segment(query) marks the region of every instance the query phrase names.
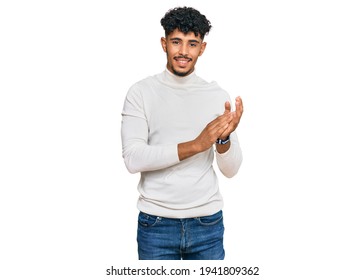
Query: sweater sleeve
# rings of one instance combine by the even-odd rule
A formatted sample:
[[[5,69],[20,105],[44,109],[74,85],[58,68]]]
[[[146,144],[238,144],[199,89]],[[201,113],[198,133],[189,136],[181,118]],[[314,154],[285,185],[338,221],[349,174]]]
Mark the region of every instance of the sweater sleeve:
[[[148,144],[148,123],[145,114],[143,99],[136,86],[133,86],[129,91],[126,97],[122,114],[121,134],[122,138],[122,152],[125,164],[129,172],[132,173],[157,170],[169,167],[178,163],[179,161],[177,144],[162,145],[154,146]]]
[[[216,151],[216,161],[219,168],[223,175],[229,178],[230,178],[237,174],[242,162],[242,153],[238,140],[237,136],[235,132],[233,132],[230,136],[230,140],[231,144],[229,149],[226,153],[221,154]]]

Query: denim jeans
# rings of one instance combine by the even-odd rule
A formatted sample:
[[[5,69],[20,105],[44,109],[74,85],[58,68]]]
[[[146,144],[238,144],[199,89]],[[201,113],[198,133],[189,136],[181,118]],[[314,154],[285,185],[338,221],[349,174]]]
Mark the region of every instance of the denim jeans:
[[[181,219],[174,219],[155,216],[140,212],[138,219],[138,231],[137,236],[139,260],[223,260],[225,255],[223,244],[223,240],[224,228],[222,211],[220,211],[210,216]]]

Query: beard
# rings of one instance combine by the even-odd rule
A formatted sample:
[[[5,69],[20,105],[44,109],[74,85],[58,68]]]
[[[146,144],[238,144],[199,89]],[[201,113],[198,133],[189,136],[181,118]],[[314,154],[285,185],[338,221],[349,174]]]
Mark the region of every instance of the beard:
[[[171,68],[174,75],[175,73],[175,75],[180,77],[184,77],[190,74],[193,70],[194,69],[190,69],[190,71],[183,72],[177,71],[172,65]]]
[[[174,68],[172,63],[167,62],[167,63],[170,67],[171,68],[171,72],[177,76],[182,77],[184,77],[190,74],[194,71],[194,67],[191,68],[191,69],[181,72],[183,71],[179,71]],[[166,52],[167,56],[167,60],[168,60],[169,54],[167,50]],[[191,58],[185,57],[186,58],[193,60]]]

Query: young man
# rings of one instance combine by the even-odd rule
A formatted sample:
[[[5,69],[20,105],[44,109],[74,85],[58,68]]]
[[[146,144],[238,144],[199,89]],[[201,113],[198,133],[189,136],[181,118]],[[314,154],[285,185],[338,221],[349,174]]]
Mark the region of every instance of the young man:
[[[209,83],[195,75],[195,64],[206,48],[204,37],[210,30],[211,26],[206,17],[193,8],[182,7],[169,10],[161,21],[165,31],[165,37],[161,38],[161,45],[167,56],[167,66],[164,72],[140,81],[131,87],[126,97],[122,114],[122,132],[123,156],[127,169],[132,173],[140,172],[141,176],[138,188],[140,195],[138,202],[139,213],[137,238],[139,259],[159,260],[174,259],[191,259],[212,260],[224,259],[223,235],[224,231],[222,215],[223,200],[219,191],[218,180],[212,165],[215,154],[218,167],[225,176],[232,177],[237,173],[242,161],[241,151],[235,131],[238,125],[243,112],[241,97],[236,98],[236,111],[231,113],[230,96],[214,82]]]

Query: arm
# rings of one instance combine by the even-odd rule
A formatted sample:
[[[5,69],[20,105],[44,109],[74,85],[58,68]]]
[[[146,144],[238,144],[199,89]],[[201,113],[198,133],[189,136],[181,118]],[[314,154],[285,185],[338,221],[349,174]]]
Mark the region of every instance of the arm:
[[[139,172],[156,170],[168,167],[178,163],[177,145],[173,144],[169,145],[153,146],[148,144],[148,124],[146,116],[145,116],[144,103],[140,90],[136,84],[129,91],[126,97],[122,114],[121,134],[122,138],[122,153],[126,167],[130,173],[135,173]]]
[[[232,120],[229,124],[228,128],[222,133],[219,138],[226,139],[230,134],[230,140],[227,144],[223,145],[216,144],[216,156],[217,164],[220,170],[226,177],[230,178],[234,176],[238,171],[241,165],[242,159],[242,154],[236,134],[234,131],[238,127],[241,117],[243,113],[243,104],[241,98],[237,96],[235,105],[236,107],[236,111],[231,113],[231,106],[229,102],[225,102],[225,110],[224,114],[230,113],[233,115]]]
[[[143,102],[142,98],[137,90],[131,89],[126,98],[122,115],[122,133],[123,155],[126,167],[132,173],[157,170],[172,166],[183,160],[208,149],[214,144],[216,140],[228,127],[232,119],[232,114],[228,113],[221,115],[207,125],[197,138],[188,142],[165,145],[150,145],[148,142],[148,124],[145,115]]]
[[[125,114],[123,114],[122,127],[122,136],[123,156],[126,167],[130,173],[134,173],[146,171],[151,171],[169,167],[178,163],[179,161],[177,151],[177,147],[175,144],[167,145],[153,146],[148,144],[148,130],[147,121],[142,118]]]
[[[182,143],[178,145],[178,149],[179,159],[182,160],[200,152],[202,152],[206,150],[216,143],[217,138],[226,139],[230,134],[234,132],[238,125],[240,121],[241,117],[243,113],[243,104],[240,96],[235,99],[235,103],[236,111],[231,113],[231,106],[229,101],[225,101],[225,109],[224,114],[218,117],[214,120],[208,124],[198,137],[193,141]],[[238,155],[241,151],[236,136],[234,135],[231,140],[231,141],[224,145],[216,144],[216,149],[219,154],[223,154],[227,153],[230,149],[232,143],[240,149],[234,149]],[[237,170],[240,166],[242,160],[236,160]],[[220,170],[225,174],[226,174],[225,170]],[[237,171],[234,173],[234,176]]]
[[[236,175],[241,165],[242,161],[242,153],[238,140],[237,136],[235,132],[233,132],[230,136],[230,146],[228,150],[224,153],[220,153],[216,150],[216,161],[219,169],[222,173],[222,174],[228,178],[230,178]]]
[[[123,156],[127,169],[132,173],[151,171],[166,168],[176,164],[181,161],[210,148],[215,142],[218,137],[228,126],[231,116],[229,115],[222,115],[207,125],[197,138],[191,141],[177,144],[152,146],[148,144],[148,129],[147,122],[145,119],[134,116],[123,114],[122,129]]]
[[[228,128],[231,121],[232,121],[233,116],[229,113],[220,116],[215,119],[206,126],[197,138],[192,141],[187,142],[178,144],[178,151],[179,159],[182,160],[204,151],[210,148],[215,143],[217,138]]]

